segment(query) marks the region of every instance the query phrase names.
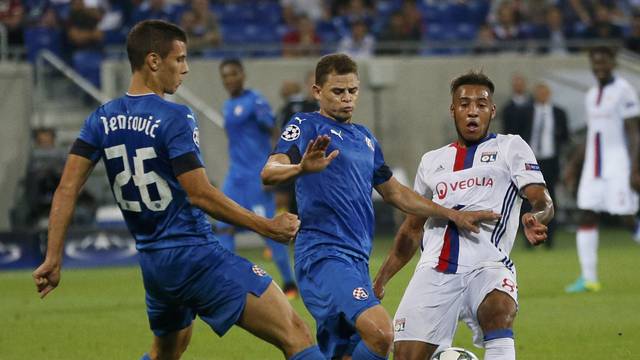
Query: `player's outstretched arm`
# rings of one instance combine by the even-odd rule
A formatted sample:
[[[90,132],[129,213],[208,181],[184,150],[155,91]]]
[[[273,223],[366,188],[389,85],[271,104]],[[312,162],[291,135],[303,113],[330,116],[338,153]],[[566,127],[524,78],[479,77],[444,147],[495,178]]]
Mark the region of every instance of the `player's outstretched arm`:
[[[584,161],[586,146],[584,143],[579,143],[581,144],[576,145],[572,152],[570,153],[568,163],[562,175],[563,182],[567,188],[571,191],[575,191],[579,174],[580,169]]]
[[[431,216],[448,219],[454,222],[459,228],[477,233],[479,232],[478,223],[484,221],[495,221],[501,216],[490,211],[459,211],[443,207],[419,195],[415,192],[407,187],[401,184],[392,176],[388,181],[375,187],[376,191],[382,196],[384,200],[402,211],[406,213],[421,217],[427,218]]]
[[[538,184],[532,184],[525,187],[522,191],[524,196],[531,204],[532,210],[522,215],[522,223],[524,227],[524,232],[527,239],[532,245],[537,245],[543,242],[547,239],[547,225],[552,219],[554,215],[554,207],[553,202],[547,189],[544,185]]]
[[[282,154],[275,154],[270,156],[261,173],[261,177],[264,185],[275,185],[287,182],[302,174],[319,172],[325,169],[339,154],[339,150],[333,150],[330,154],[326,154],[331,138],[326,135],[321,135],[307,143],[308,144],[299,164],[292,164],[288,155]]]
[[[426,218],[411,215],[407,215],[404,221],[400,227],[395,237],[393,246],[375,277],[373,285],[375,294],[380,300],[384,297],[384,288],[388,281],[412,259],[423,237],[423,228]]]
[[[640,131],[638,128],[638,122],[640,121],[640,117],[632,117],[625,120],[624,124],[628,150],[631,162],[631,174],[630,183],[636,191],[640,191],[640,141]]]
[[[64,242],[68,227],[72,219],[77,199],[82,188],[93,168],[95,164],[90,160],[81,156],[70,154],[66,162],[60,182],[54,194],[49,218],[47,248],[45,260],[32,274],[38,293],[42,299],[59,284]]]
[[[279,242],[287,243],[293,239],[298,230],[300,223],[296,215],[285,213],[278,216],[272,219],[267,219],[245,209],[232,200],[227,197],[219,190],[210,184],[203,167],[186,172],[178,176],[178,180],[187,193],[191,204],[203,210],[216,219],[251,229],[259,234],[273,239]]]

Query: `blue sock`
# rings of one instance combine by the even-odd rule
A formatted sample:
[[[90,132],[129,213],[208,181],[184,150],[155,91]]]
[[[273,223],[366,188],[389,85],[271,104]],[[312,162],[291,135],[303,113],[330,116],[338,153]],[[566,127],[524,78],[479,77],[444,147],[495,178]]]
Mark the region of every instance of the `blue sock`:
[[[142,360],[151,360],[151,359],[147,353],[146,353],[139,359]]]
[[[364,342],[365,341],[360,341],[355,348],[352,354],[352,360],[385,360],[389,357],[383,357],[375,353],[368,348]]]
[[[271,248],[273,259],[277,266],[285,284],[294,282],[294,280],[291,268],[289,253],[289,249],[288,245],[280,243],[270,239],[265,239],[267,245]]]
[[[318,345],[314,345],[293,355],[289,360],[325,360],[325,358],[321,352],[320,351]]]
[[[226,249],[230,251],[235,253],[235,241],[234,236],[232,233],[228,232],[221,231],[221,232],[216,233],[216,237],[221,245]]]

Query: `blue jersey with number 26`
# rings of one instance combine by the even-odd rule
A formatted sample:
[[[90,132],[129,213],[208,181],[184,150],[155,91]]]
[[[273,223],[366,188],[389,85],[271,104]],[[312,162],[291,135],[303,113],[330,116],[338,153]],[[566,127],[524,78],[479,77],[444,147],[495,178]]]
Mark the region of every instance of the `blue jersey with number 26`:
[[[174,175],[171,160],[189,153],[194,153],[202,165],[196,118],[188,107],[170,102],[154,94],[132,96],[127,95],[104,104],[88,117],[78,137],[98,150],[92,160],[103,159],[114,196],[124,216],[127,225],[136,240],[138,250],[158,249],[207,243],[215,240],[211,231],[211,227],[203,211],[191,205],[184,190]]]

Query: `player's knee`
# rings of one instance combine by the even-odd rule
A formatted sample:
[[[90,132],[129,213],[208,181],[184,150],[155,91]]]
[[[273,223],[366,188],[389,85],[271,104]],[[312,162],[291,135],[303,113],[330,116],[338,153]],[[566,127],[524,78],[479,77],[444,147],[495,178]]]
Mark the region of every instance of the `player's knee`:
[[[511,328],[516,315],[517,308],[514,300],[508,295],[500,291],[495,290],[488,295],[478,308],[478,318],[480,325],[484,332],[499,329]]]
[[[369,329],[361,333],[361,337],[370,348],[372,350],[377,353],[381,354],[385,354],[389,352],[393,344],[394,334],[391,326],[384,326],[387,324],[379,326],[373,326]]]
[[[288,327],[283,334],[284,336],[282,340],[282,349],[287,353],[296,353],[313,345],[314,341],[310,329],[298,315],[294,313],[290,321]]]

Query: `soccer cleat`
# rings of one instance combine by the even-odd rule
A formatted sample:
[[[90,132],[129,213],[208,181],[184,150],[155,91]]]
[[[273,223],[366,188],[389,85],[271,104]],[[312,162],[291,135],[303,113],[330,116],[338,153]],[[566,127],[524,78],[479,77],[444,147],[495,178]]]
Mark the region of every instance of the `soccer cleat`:
[[[298,296],[298,290],[297,286],[293,283],[288,283],[284,285],[283,290],[284,293],[289,300],[293,300],[297,298]]]
[[[572,293],[593,292],[597,292],[601,290],[601,286],[600,282],[596,282],[586,281],[581,277],[573,283],[567,286],[564,290],[568,293]]]

